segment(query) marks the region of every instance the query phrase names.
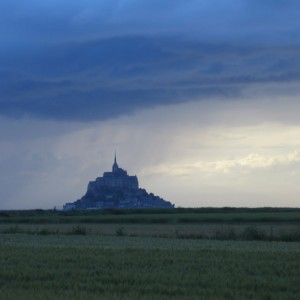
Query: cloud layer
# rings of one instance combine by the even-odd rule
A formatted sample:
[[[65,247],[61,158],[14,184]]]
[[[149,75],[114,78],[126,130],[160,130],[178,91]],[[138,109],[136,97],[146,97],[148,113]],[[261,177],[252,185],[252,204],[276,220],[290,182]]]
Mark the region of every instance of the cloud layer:
[[[266,84],[285,85],[292,83],[296,86],[299,82],[300,72],[298,21],[299,3],[295,1],[239,1],[235,0],[217,1],[122,1],[91,1],[44,1],[40,3],[31,0],[21,4],[17,1],[2,1],[0,8],[2,12],[0,38],[2,46],[0,53],[0,112],[1,116],[16,117],[31,116],[44,119],[75,120],[86,121],[102,120],[133,112],[141,108],[219,97],[232,99],[243,96],[245,89]]]

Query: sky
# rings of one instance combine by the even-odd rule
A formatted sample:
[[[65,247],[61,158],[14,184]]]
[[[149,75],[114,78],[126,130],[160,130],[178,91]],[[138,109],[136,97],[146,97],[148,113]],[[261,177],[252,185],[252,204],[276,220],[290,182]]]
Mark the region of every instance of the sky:
[[[119,166],[127,170],[130,175],[137,175],[141,187],[173,203],[178,207],[223,207],[227,206],[246,207],[300,207],[300,20],[300,2],[295,0],[102,0],[71,1],[1,0],[0,8],[0,209],[25,209],[62,207],[66,202],[73,202],[85,194],[88,182],[111,169],[116,150]]]

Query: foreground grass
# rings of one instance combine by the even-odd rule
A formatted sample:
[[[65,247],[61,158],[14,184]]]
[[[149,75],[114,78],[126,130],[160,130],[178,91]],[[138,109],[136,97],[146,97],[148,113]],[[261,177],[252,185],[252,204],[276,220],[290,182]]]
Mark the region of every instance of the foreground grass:
[[[76,299],[80,300],[107,299],[146,299],[215,299],[300,299],[300,209],[225,209],[167,210],[140,210],[76,211],[68,213],[42,210],[30,211],[0,212],[0,299]]]
[[[139,299],[300,299],[300,252],[299,243],[226,241],[211,241],[167,239],[144,237],[101,237],[94,235],[81,236],[6,234],[0,236],[0,299]]]

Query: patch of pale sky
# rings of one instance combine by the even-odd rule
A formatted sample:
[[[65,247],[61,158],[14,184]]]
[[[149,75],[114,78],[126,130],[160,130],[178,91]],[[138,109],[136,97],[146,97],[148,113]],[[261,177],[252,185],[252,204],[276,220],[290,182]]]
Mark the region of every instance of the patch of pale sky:
[[[272,168],[278,166],[291,165],[300,162],[300,151],[295,151],[284,155],[271,155],[267,156],[256,153],[251,153],[245,157],[234,159],[221,160],[211,161],[198,161],[193,164],[163,164],[155,166],[150,167],[147,169],[143,169],[143,175],[154,174],[165,174],[171,176],[179,176],[181,175],[189,177],[190,176],[194,176],[195,172],[199,171],[203,172],[203,175],[207,174],[216,173],[226,174],[230,172],[235,172],[240,175],[239,169],[247,172],[251,172],[252,170]],[[298,169],[298,163],[294,166]]]
[[[57,130],[58,123],[41,121],[27,121],[26,126],[21,122],[15,125],[14,133],[1,141],[1,168],[0,177],[3,181],[12,184],[3,185],[1,190],[2,208],[51,208],[80,198],[86,190],[87,183],[111,168],[114,153],[117,149],[119,165],[133,175],[138,175],[140,186],[173,202],[178,206],[254,206],[258,205],[297,206],[300,156],[300,125],[285,123],[285,118],[266,118],[265,112],[270,107],[257,102],[243,101],[189,103],[163,107],[158,107],[137,112],[133,115],[120,117],[108,121],[77,125],[61,123],[62,133]],[[3,126],[14,122],[8,121],[0,120]],[[242,114],[252,106],[251,113]],[[233,122],[229,111],[232,116],[239,115]]]

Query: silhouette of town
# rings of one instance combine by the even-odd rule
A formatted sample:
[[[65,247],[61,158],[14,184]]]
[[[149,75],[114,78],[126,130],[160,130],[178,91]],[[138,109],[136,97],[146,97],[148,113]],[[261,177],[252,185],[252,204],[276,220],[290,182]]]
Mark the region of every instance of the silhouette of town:
[[[64,206],[64,210],[102,209],[107,208],[174,208],[174,204],[165,200],[158,196],[156,196],[152,193],[148,193],[145,189],[139,188],[139,185],[137,176],[129,176],[126,171],[118,166],[116,154],[115,155],[114,161],[111,172],[104,172],[102,177],[99,177],[94,181],[89,182],[86,194],[80,199],[72,203],[66,203]]]

